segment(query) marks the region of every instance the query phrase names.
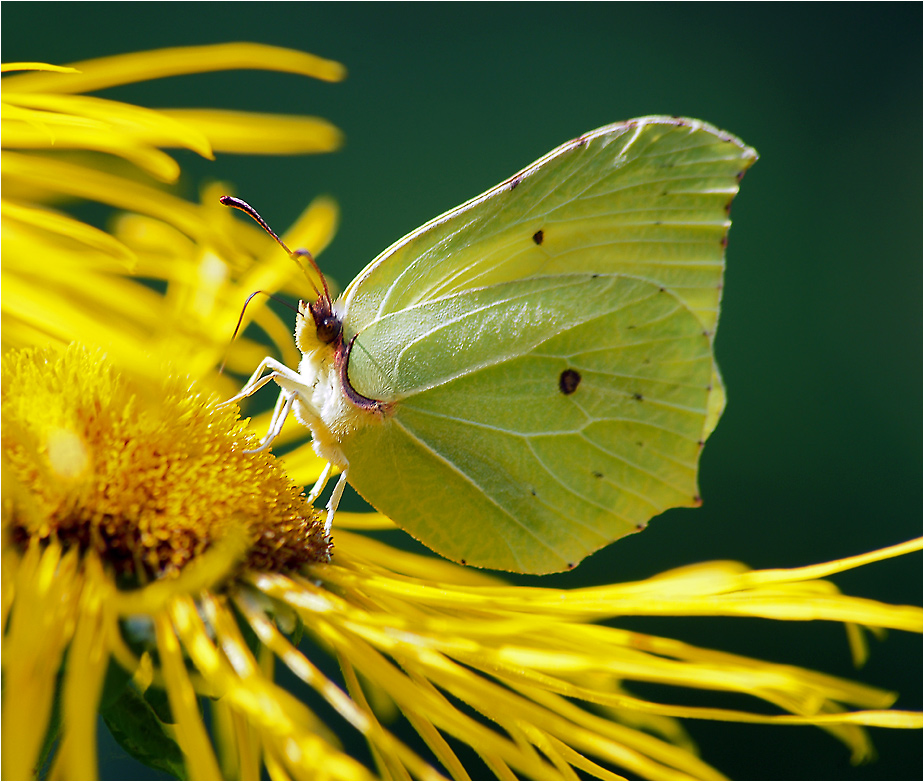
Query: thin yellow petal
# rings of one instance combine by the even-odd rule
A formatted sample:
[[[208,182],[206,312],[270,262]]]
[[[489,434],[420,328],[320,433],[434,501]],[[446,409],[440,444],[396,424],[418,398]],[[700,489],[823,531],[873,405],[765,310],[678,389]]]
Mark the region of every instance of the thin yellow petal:
[[[91,96],[50,94],[14,93],[4,95],[4,112],[12,106],[33,108],[32,117],[54,124],[64,124],[101,127],[108,129],[112,134],[121,133],[152,146],[169,146],[187,148],[209,159],[214,157],[207,136],[192,124],[179,121],[168,112],[150,109],[116,101]],[[10,129],[4,126],[3,147],[9,146],[8,135]]]
[[[176,600],[172,607],[172,616],[185,648],[198,669],[221,689],[229,704],[245,713],[261,730],[266,745],[277,744],[288,766],[303,778],[335,778],[358,779],[368,778],[368,771],[353,759],[337,750],[332,743],[333,737],[321,721],[299,700],[263,677],[253,675],[255,665],[231,617],[224,621],[217,621],[220,613],[214,600],[206,600],[206,607],[226,657],[220,657],[191,599]]]
[[[863,554],[799,568],[753,571],[746,576],[748,581],[755,584],[765,584],[783,581],[804,580],[828,577],[837,573],[920,550],[924,547],[924,538],[920,537],[911,540]]]
[[[348,551],[351,558],[356,557],[375,572],[385,572],[383,567],[372,564],[387,562],[389,571],[417,578],[479,588],[499,586],[505,582],[485,571],[462,567],[446,560],[438,559],[430,555],[403,551],[364,535],[357,535],[344,531],[348,529],[369,530],[395,530],[394,524],[385,517],[374,513],[363,514],[342,512],[338,514],[336,523],[341,525],[336,533],[338,544]]]
[[[387,517],[377,512],[358,513],[345,511],[337,513],[337,524],[339,528],[355,530],[371,531],[372,530],[393,530],[397,529],[396,525]],[[494,583],[501,584],[499,580]]]
[[[42,134],[35,134],[32,129],[23,123],[9,123],[4,128],[3,142],[4,148],[73,150],[84,150],[111,154],[121,157],[162,182],[174,183],[180,174],[180,167],[174,159],[154,147],[137,143],[127,136],[115,134],[108,130],[79,126],[62,126],[57,129],[52,140]]]
[[[345,693],[328,679],[276,630],[274,626],[265,618],[252,597],[240,590],[236,595],[236,603],[261,641],[279,657],[297,676],[314,689],[335,709],[361,733],[371,739],[370,748],[387,751],[398,765],[409,767],[417,778],[434,778],[438,776],[436,771],[390,734],[378,723],[367,704],[348,698]]]
[[[220,772],[207,731],[200,716],[196,693],[189,679],[178,639],[166,613],[158,613],[154,617],[160,661],[167,685],[166,689],[172,714],[176,722],[176,737],[183,752],[189,779],[220,779]]]
[[[61,73],[80,73],[77,69],[72,67],[55,65],[39,62],[13,62],[0,65],[0,72],[27,71],[47,71]]]
[[[203,244],[213,244],[233,256],[234,250],[221,236],[202,221],[199,207],[151,187],[127,180],[121,177],[60,160],[5,151],[0,161],[4,177],[20,180],[27,185],[44,187],[51,191],[108,204],[121,209],[145,213],[169,223]]]
[[[76,550],[63,555],[60,544],[52,543],[43,549],[37,545],[30,546],[22,560],[16,578],[16,599],[3,640],[3,669],[4,681],[2,735],[2,778],[7,779],[30,779],[34,777],[40,749],[49,723],[57,676],[65,650],[73,635],[83,578],[77,569],[78,559]]]
[[[108,233],[61,213],[22,205],[4,199],[0,204],[0,209],[4,218],[9,218],[39,229],[63,236],[98,250],[116,260],[117,264],[112,266],[111,270],[131,271],[136,259],[135,254],[120,241]],[[16,239],[6,232],[13,228],[4,224],[4,242]],[[27,237],[23,237],[19,240],[26,242],[31,240]],[[30,239],[34,242],[41,241],[37,239]]]
[[[174,119],[181,125],[195,129],[209,140],[214,151],[241,154],[287,155],[329,152],[340,148],[343,143],[343,134],[336,126],[323,118],[307,116],[294,116],[212,109],[160,109],[159,113]]]
[[[227,578],[231,570],[239,561],[250,545],[250,539],[239,526],[230,526],[224,537],[184,569],[180,575],[173,579],[156,581],[140,589],[129,591],[118,591],[110,599],[112,610],[121,616],[155,614],[163,611],[180,594],[195,594],[211,587]]]
[[[118,85],[177,75],[237,69],[269,70],[293,73],[329,81],[341,81],[346,75],[346,69],[339,63],[295,50],[253,43],[231,43],[211,45],[168,48],[106,57],[74,63],[72,67],[80,73],[69,73],[66,79],[54,73],[27,73],[4,79],[3,89],[12,91],[73,93],[94,91]]]
[[[63,709],[64,738],[58,753],[51,776],[60,779],[95,779],[97,775],[96,713],[109,660],[108,625],[105,618],[108,583],[99,566],[91,568],[95,576],[90,578],[82,596],[76,631],[68,652],[67,674],[64,686]]]

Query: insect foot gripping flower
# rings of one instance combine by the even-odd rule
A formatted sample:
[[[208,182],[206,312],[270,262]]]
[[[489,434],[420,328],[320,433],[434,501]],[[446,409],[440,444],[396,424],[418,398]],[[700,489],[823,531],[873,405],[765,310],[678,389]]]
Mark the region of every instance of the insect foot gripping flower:
[[[314,510],[269,454],[244,453],[254,442],[232,407],[217,407],[189,390],[187,380],[168,380],[156,389],[118,373],[99,356],[73,344],[63,352],[29,349],[7,353],[3,361],[3,671],[4,677],[3,778],[25,778],[41,773],[54,739],[61,739],[53,775],[74,778],[95,777],[95,717],[110,654],[135,675],[152,665],[148,647],[155,637],[161,669],[152,678],[166,689],[183,753],[189,756],[196,730],[182,727],[190,720],[183,693],[192,692],[180,652],[171,649],[168,613],[177,602],[218,588],[241,571],[290,572],[305,564],[328,561],[331,545]],[[215,776],[205,760],[196,775]],[[57,681],[66,649],[66,676]],[[120,630],[115,620],[134,618]]]

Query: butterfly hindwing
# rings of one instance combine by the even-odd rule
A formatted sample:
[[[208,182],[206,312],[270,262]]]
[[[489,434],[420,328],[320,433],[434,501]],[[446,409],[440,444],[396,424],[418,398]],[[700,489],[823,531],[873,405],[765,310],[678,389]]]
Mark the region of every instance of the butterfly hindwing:
[[[624,276],[579,274],[503,283],[413,307],[377,321],[360,335],[351,354],[350,381],[358,391],[393,405],[383,425],[364,428],[344,444],[352,484],[384,513],[400,520],[402,527],[445,556],[486,567],[531,572],[563,570],[612,540],[639,529],[650,517],[670,507],[697,503],[696,467],[711,378],[712,350],[699,321],[673,294],[648,282]]]

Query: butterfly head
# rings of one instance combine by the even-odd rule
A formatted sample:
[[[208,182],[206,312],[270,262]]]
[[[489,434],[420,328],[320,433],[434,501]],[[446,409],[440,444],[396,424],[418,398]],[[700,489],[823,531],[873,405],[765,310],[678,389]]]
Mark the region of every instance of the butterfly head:
[[[316,301],[307,305],[307,309],[315,328],[317,338],[319,342],[335,346],[342,341],[342,320],[333,310],[331,301],[328,295],[323,294],[318,297]]]
[[[299,301],[299,316],[296,320],[295,336],[298,349],[302,354],[315,353],[322,354],[331,359],[340,351],[343,343],[342,320],[333,310],[331,300],[322,294],[313,302]]]

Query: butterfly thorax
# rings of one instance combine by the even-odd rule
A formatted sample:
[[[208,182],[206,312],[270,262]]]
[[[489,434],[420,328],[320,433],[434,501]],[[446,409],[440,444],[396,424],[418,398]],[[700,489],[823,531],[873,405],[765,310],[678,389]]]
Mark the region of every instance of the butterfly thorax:
[[[328,299],[321,297],[313,303],[300,302],[295,334],[296,344],[302,355],[298,371],[302,382],[298,388],[293,408],[296,419],[312,431],[314,450],[321,458],[346,467],[347,461],[340,446],[352,433],[380,418],[359,398],[359,403],[353,398],[357,396],[348,383],[344,384],[348,351],[344,344],[341,320]]]

